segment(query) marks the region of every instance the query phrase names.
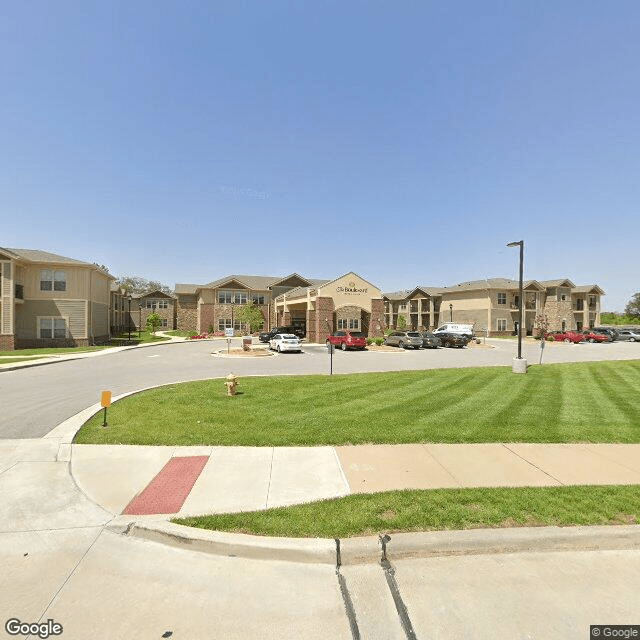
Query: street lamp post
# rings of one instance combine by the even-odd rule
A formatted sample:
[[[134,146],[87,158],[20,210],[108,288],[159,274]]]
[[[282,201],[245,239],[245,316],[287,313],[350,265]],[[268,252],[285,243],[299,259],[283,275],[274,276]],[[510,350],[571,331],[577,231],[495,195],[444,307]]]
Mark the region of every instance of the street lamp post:
[[[452,304],[449,304],[450,314],[450,322],[454,321],[453,320],[452,314],[453,306]]]
[[[127,298],[128,304],[128,341],[131,342],[131,306],[132,296],[129,294]]]
[[[519,287],[518,310],[518,353],[517,358],[513,365],[513,371],[519,373],[526,373],[526,361],[522,357],[522,335],[523,313],[523,255],[524,241],[520,239],[520,241],[508,243],[506,247],[520,247],[519,270]]]

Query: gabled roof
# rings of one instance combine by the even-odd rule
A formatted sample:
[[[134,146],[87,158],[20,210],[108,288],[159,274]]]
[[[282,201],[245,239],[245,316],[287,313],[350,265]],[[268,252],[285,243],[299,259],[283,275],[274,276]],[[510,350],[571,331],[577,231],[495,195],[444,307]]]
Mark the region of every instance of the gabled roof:
[[[298,280],[303,285],[314,287],[318,286],[327,282],[327,280],[305,278],[296,273],[293,273],[287,276],[268,276],[242,275],[232,274],[206,284],[175,284],[175,291],[176,295],[182,295],[195,294],[202,289],[216,289],[224,287],[232,287],[237,286],[254,291],[265,291],[277,286],[283,286],[287,281],[294,280]]]
[[[115,280],[115,277],[102,269],[96,264],[82,261],[64,256],[40,250],[32,249],[27,249],[5,248],[0,247],[0,251],[12,256],[15,259],[35,264],[40,264],[51,265],[87,267],[98,271],[111,279]]]
[[[493,289],[499,289],[510,290],[519,288],[519,281],[505,278],[486,278],[486,279],[460,283],[456,285],[441,288],[438,293],[442,294],[449,293],[453,291],[467,291]],[[523,289],[532,289],[541,291],[544,290],[544,286],[536,280],[528,280],[523,282]]]
[[[355,272],[354,271],[350,271],[332,280],[323,282],[317,286],[327,286],[347,276],[352,275],[359,278],[367,284],[376,289],[378,289],[378,287]]]
[[[132,294],[132,298],[139,299],[149,297],[157,298],[159,297],[163,297],[171,299],[175,299],[175,296],[167,293],[160,290],[149,291],[144,293]]]
[[[568,279],[558,279],[552,280],[540,281],[540,284],[546,288],[561,287],[565,287],[572,288],[576,287],[574,283]]]
[[[237,283],[241,286],[253,290],[266,290],[275,282],[281,281],[283,277],[247,275],[234,275],[226,276],[222,278],[200,286],[197,288],[209,288],[214,289]]]
[[[8,251],[18,258],[19,258],[28,262],[72,265],[92,267],[97,269],[98,267],[91,263],[81,261],[71,258],[39,250],[29,249],[6,249],[2,248],[1,250]]]
[[[279,295],[276,299],[279,300],[285,297],[288,299],[298,297],[306,297],[306,296],[310,290],[315,290],[319,287],[329,282],[328,280],[314,280],[314,284],[312,286],[304,287],[297,287],[290,290],[285,293]]]
[[[577,286],[573,288],[572,292],[579,293],[595,293],[600,295],[604,295],[606,293],[599,286],[594,284],[595,285],[585,285]]]

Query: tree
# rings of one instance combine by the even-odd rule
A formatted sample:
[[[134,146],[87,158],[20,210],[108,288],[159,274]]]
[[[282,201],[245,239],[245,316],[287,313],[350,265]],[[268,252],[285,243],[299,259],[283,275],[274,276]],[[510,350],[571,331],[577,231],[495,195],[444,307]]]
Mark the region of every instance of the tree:
[[[249,324],[251,333],[259,330],[263,327],[264,319],[261,310],[251,302],[249,302],[237,312],[236,317],[241,323]]]
[[[158,290],[173,296],[173,290],[169,286],[165,285],[158,281],[148,280],[144,278],[136,276],[123,276],[116,279],[116,284],[126,290],[128,294],[142,294]]]
[[[146,324],[149,329],[155,334],[156,329],[161,326],[162,321],[159,314],[156,312],[152,312],[147,318]]]
[[[99,269],[103,271],[108,274],[109,273],[109,268],[105,265],[94,262],[92,263]]]
[[[545,314],[541,314],[536,316],[534,324],[534,336],[539,337],[540,339],[540,353],[539,364],[542,364],[543,355],[545,344],[545,337],[548,332],[550,323],[548,318]]]
[[[625,308],[625,314],[629,316],[636,317],[640,317],[640,292],[634,294],[629,302]]]
[[[404,315],[399,315],[397,319],[397,329],[402,330],[406,329],[407,323],[406,319]]]

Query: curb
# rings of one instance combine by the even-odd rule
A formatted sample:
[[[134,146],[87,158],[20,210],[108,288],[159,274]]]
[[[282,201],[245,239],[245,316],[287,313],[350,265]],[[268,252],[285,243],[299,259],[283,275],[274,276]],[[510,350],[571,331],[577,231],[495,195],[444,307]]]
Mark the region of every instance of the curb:
[[[402,559],[516,553],[617,550],[640,550],[640,525],[605,525],[603,526],[545,527],[402,533],[384,536],[386,556],[393,561]],[[106,527],[115,533],[161,543],[169,546],[218,555],[255,559],[339,565],[354,565],[380,562],[382,555],[382,536],[344,539],[304,538],[300,539],[268,537],[204,530],[176,524],[165,520],[151,519],[133,521],[122,515]]]

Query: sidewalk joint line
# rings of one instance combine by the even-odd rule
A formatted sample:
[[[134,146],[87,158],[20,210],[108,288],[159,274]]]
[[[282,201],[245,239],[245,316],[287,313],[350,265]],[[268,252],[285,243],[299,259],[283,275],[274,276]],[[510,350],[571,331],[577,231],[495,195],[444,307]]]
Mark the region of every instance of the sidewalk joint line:
[[[79,566],[93,547],[105,529],[105,525],[102,525],[99,532],[73,568],[62,584],[56,591],[49,602],[46,606],[42,614],[38,620],[38,622],[42,621],[47,612],[51,607],[53,603],[77,570]]]
[[[268,507],[270,493],[271,479],[272,481],[273,466],[275,451],[275,447],[272,447],[271,459],[269,471],[269,477],[266,498],[265,505],[265,509],[269,508]]]
[[[540,467],[539,467],[516,452],[511,449],[506,443],[502,443],[502,446],[522,460],[524,461],[536,469],[537,469],[560,484],[562,487],[567,485],[554,476]]]

